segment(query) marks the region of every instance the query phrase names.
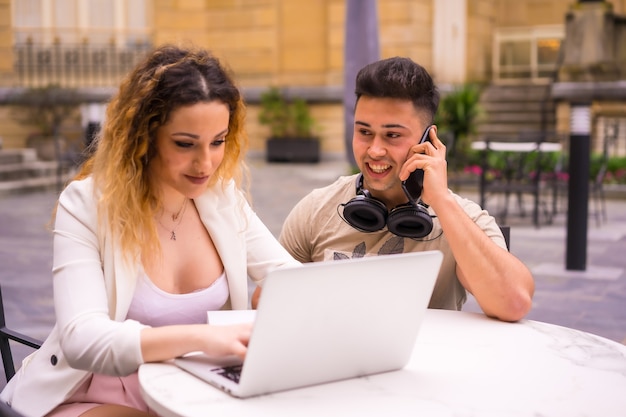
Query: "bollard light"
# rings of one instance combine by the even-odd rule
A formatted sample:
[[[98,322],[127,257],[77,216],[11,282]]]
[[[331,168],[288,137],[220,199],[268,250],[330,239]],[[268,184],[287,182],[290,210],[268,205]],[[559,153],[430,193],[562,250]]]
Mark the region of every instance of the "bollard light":
[[[576,104],[571,106],[570,121],[569,168],[567,228],[566,269],[582,271],[586,270],[588,213],[590,154],[591,110],[589,105]]]
[[[572,135],[589,135],[591,131],[591,111],[590,106],[586,105],[572,105],[570,115],[570,131]]]

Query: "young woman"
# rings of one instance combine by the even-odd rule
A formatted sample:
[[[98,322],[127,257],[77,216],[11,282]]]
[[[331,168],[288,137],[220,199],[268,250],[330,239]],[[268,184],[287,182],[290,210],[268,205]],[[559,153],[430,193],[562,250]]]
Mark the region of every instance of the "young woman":
[[[27,416],[140,416],[152,414],[140,396],[136,372],[141,363],[166,360],[197,350],[213,356],[245,355],[251,329],[249,325],[211,326],[205,323],[207,310],[248,308],[247,276],[260,283],[271,269],[299,264],[284,250],[251,209],[239,187],[245,170],[243,155],[248,142],[243,127],[245,108],[239,91],[223,65],[207,51],[192,48],[186,49],[167,45],[156,49],[125,79],[107,109],[106,119],[92,154],[76,177],[59,196],[54,231],[54,298],[57,323],[41,348],[25,360],[21,369],[1,394],[2,399]]]

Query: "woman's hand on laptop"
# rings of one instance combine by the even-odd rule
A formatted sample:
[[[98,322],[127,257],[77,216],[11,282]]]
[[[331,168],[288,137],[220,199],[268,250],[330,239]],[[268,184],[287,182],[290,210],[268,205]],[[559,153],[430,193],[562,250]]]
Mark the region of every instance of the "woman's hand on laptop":
[[[245,357],[252,329],[252,323],[244,323],[233,325],[208,325],[210,330],[206,333],[204,353],[211,357],[236,356],[243,360]]]
[[[212,358],[238,357],[244,360],[252,330],[252,323],[237,323],[239,324],[219,325],[200,324],[147,327],[142,330],[142,354],[145,362],[157,362],[182,356],[194,352],[201,352]]]

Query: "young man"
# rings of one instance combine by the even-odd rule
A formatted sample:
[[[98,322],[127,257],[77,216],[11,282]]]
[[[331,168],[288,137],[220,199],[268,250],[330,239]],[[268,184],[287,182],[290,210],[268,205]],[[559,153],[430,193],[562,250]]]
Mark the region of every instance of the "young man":
[[[444,261],[430,303],[431,308],[460,310],[466,299],[466,291],[472,293],[486,315],[506,321],[518,321],[529,312],[534,288],[533,278],[527,267],[507,250],[503,236],[494,218],[475,203],[452,193],[448,188],[447,178],[446,147],[437,136],[437,126],[432,126],[440,95],[427,70],[409,59],[396,57],[375,62],[362,68],[357,76],[353,150],[360,174],[341,178],[325,188],[314,190],[296,205],[285,221],[280,238],[281,243],[298,261],[307,262],[438,249],[444,253]],[[401,183],[415,170],[423,170],[423,188],[416,204],[404,205],[410,200]],[[412,177],[407,186],[416,185]],[[385,284],[385,277],[381,276],[381,285]],[[419,279],[420,270],[414,274]]]

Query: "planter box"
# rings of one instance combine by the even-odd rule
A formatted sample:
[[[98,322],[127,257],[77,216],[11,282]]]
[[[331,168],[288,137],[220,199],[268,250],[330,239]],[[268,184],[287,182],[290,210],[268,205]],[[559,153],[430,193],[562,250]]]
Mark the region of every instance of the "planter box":
[[[316,163],[320,161],[320,146],[319,139],[315,138],[269,138],[266,143],[266,158],[268,162],[299,162]]]

